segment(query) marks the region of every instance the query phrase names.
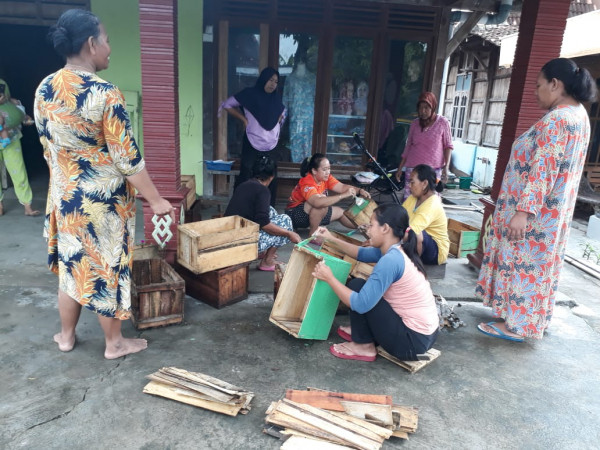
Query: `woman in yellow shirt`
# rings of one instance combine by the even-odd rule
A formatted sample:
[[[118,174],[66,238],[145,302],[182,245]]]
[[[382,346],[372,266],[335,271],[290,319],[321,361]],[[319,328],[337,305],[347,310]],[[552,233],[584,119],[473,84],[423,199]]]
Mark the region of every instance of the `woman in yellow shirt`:
[[[447,226],[447,220],[440,197],[436,194],[437,186],[442,186],[437,182],[435,170],[427,165],[421,164],[414,168],[410,176],[409,183],[411,194],[403,204],[409,215],[410,228],[417,234],[417,250],[424,264],[431,265],[442,264],[446,262],[449,250],[449,240]]]

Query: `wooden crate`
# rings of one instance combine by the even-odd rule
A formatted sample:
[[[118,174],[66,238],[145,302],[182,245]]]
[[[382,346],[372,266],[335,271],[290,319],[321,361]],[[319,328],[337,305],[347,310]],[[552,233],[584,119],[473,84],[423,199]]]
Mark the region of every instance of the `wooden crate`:
[[[295,247],[288,263],[270,315],[270,321],[297,338],[325,340],[329,334],[338,305],[339,299],[328,284],[313,277],[312,273],[316,264],[323,260],[332,270],[335,276],[340,282],[345,283],[351,268],[351,264],[307,246],[307,241],[303,241]]]
[[[448,219],[448,233],[450,241],[450,246],[449,253],[456,257],[463,257],[476,251],[480,235],[480,229],[453,219]]]
[[[184,308],[183,301],[185,284],[183,280],[165,260],[160,258],[133,260],[132,283],[132,322],[137,329],[143,329],[173,324],[182,323],[184,316]]]
[[[369,225],[371,217],[374,211],[378,206],[374,200],[363,199],[362,205],[353,204],[343,213],[351,222],[357,226],[364,225]]]
[[[201,274],[234,265],[252,261],[258,258],[258,245],[259,225],[238,215],[185,224],[178,226],[179,236],[178,240],[177,259],[178,263],[196,274]]]
[[[322,245],[320,251],[350,263],[351,265],[350,276],[356,278],[361,278],[366,280],[372,272],[375,264],[360,262],[346,254],[345,253],[336,241],[325,240]],[[330,231],[335,237],[352,244],[359,246],[363,243],[362,242],[346,235],[335,231]]]
[[[249,270],[249,262],[247,262],[201,274],[195,274],[184,267],[178,264],[175,267],[177,271],[185,281],[185,290],[186,294],[213,307],[218,309],[242,301],[248,297]]]
[[[196,188],[195,175],[181,175],[181,181],[182,185],[189,189],[186,195],[186,210],[190,210],[196,199]]]

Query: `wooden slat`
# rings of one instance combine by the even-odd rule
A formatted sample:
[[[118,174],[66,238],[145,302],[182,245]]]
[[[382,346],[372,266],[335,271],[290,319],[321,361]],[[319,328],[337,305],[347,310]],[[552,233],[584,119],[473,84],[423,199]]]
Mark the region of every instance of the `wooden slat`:
[[[376,450],[381,447],[381,443],[365,437],[360,432],[364,430],[325,411],[311,406],[297,403],[285,399],[280,402],[277,408],[281,412],[292,416],[304,422],[322,429],[355,446],[362,449]]]
[[[280,446],[281,450],[304,450],[308,449],[315,450],[337,450],[352,449],[352,447],[336,444],[325,441],[319,439],[315,439],[306,437],[296,436],[292,436],[288,439],[287,439],[281,447]]]
[[[345,409],[341,402],[344,401],[369,403],[385,405],[392,405],[392,397],[387,395],[364,394],[352,393],[342,393],[326,391],[310,391],[287,389],[285,398],[298,403],[307,404],[319,408],[335,411],[344,412]]]
[[[190,392],[182,389],[175,389],[166,385],[153,381],[151,381],[144,387],[143,392],[149,394],[163,397],[206,409],[232,416],[236,416],[241,409],[241,406],[232,406],[217,402],[210,401],[190,395]]]
[[[431,359],[427,361],[402,361],[393,356],[387,352],[381,347],[377,347],[378,354],[392,362],[407,370],[412,374],[420,370],[424,367],[428,365],[440,356],[441,352],[435,349],[431,349],[426,353]]]

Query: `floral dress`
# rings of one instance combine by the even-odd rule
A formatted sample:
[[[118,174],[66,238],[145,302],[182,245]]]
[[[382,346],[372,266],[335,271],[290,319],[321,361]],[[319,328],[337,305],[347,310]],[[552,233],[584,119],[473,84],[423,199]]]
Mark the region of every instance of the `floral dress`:
[[[134,240],[135,218],[135,192],[125,177],[139,173],[145,166],[133,137],[124,99],[118,88],[91,73],[63,69],[45,78],[37,89],[35,99],[35,120],[47,163],[50,169],[50,182],[48,194],[44,235],[48,240],[49,268],[59,276],[59,288],[87,308],[103,316],[124,319],[130,318],[130,279],[132,262],[131,251]]]
[[[507,165],[488,236],[476,293],[483,301],[484,305],[491,306],[495,317],[503,317],[509,330],[525,337],[541,338],[551,319],[563,260],[580,179],[585,161],[590,132],[589,120],[585,109],[581,106],[559,106],[548,112],[545,116],[514,142],[510,159]],[[510,242],[507,237],[509,222],[517,210],[530,213],[524,240]]]

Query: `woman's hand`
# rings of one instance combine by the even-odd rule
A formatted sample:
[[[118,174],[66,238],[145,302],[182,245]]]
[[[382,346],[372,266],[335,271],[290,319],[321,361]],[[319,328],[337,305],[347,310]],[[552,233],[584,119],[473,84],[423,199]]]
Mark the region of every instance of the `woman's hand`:
[[[358,195],[364,198],[369,199],[371,198],[371,196],[369,192],[361,188],[361,189],[358,190]]]
[[[301,242],[301,237],[296,233],[292,231],[290,231],[287,237],[292,243],[296,244],[300,242]]]
[[[314,235],[315,237],[325,239],[330,239],[330,240],[334,238],[333,236],[328,229],[322,226],[319,226],[315,232]]]
[[[519,240],[524,239],[525,235],[526,228],[528,224],[528,219],[529,213],[521,211],[517,211],[511,219],[508,225],[508,231],[507,236],[509,240]]]
[[[165,199],[161,197],[155,202],[150,204],[151,210],[152,208],[153,213],[159,216],[169,215],[174,223],[175,221],[175,209],[170,202]]]
[[[335,278],[330,268],[322,261],[316,265],[312,274],[316,278],[326,282],[329,284],[331,279]]]

